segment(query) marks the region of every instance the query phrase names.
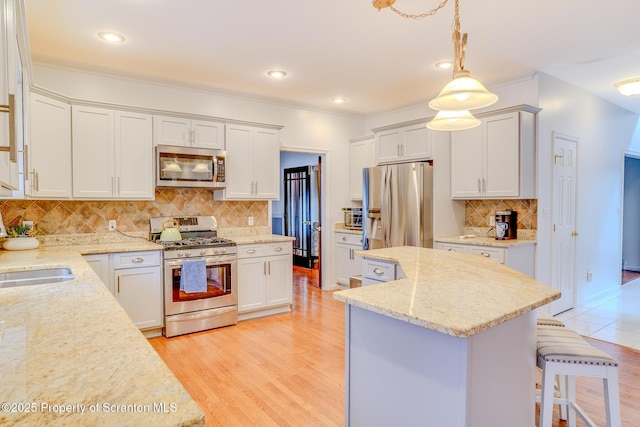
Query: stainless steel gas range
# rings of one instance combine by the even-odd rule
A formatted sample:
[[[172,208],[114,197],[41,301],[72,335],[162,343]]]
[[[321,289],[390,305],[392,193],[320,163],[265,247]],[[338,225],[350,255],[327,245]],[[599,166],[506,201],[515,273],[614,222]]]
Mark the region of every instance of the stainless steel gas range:
[[[237,280],[236,243],[230,240],[217,237],[217,222],[213,216],[190,216],[188,217],[156,217],[150,219],[151,229],[150,240],[164,245],[164,305],[165,317],[164,336],[169,337],[230,325],[237,324]],[[203,259],[205,266],[206,290],[195,292],[180,284],[185,260],[196,260]],[[176,220],[182,240],[174,241],[161,241],[163,225],[168,220]]]

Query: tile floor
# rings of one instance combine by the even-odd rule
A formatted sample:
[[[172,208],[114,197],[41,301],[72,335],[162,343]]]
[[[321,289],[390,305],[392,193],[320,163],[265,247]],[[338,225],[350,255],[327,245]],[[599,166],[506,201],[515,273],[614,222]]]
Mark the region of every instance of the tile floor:
[[[640,350],[640,279],[636,279],[622,286],[618,295],[610,296],[583,306],[559,314],[554,316],[582,335],[601,340],[634,348]]]

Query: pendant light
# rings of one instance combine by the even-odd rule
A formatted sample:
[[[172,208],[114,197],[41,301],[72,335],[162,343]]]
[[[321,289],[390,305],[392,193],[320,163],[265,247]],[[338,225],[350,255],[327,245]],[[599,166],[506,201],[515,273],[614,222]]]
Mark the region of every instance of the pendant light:
[[[449,111],[443,110],[438,112],[436,116],[426,125],[429,129],[441,131],[449,131],[470,129],[480,125],[481,121],[475,117],[467,110]]]

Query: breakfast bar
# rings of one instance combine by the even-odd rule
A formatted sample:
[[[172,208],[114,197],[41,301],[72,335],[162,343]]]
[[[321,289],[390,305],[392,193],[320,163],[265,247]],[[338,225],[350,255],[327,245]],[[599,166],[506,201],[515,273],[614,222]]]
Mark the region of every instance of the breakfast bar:
[[[559,292],[523,274],[481,256],[414,247],[395,247],[360,252],[365,264],[370,260],[396,264],[395,280],[337,292],[333,296],[346,304],[345,329],[345,426],[440,425],[467,427],[535,426],[535,359],[536,309],[560,297]]]

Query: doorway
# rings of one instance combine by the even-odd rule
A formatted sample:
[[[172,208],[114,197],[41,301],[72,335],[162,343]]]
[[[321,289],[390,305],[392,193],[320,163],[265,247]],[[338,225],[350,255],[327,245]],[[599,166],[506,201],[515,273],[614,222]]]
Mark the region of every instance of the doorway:
[[[640,223],[637,221],[640,216],[640,153],[626,153],[624,157],[623,192],[622,244],[621,283],[622,285],[640,277]]]

